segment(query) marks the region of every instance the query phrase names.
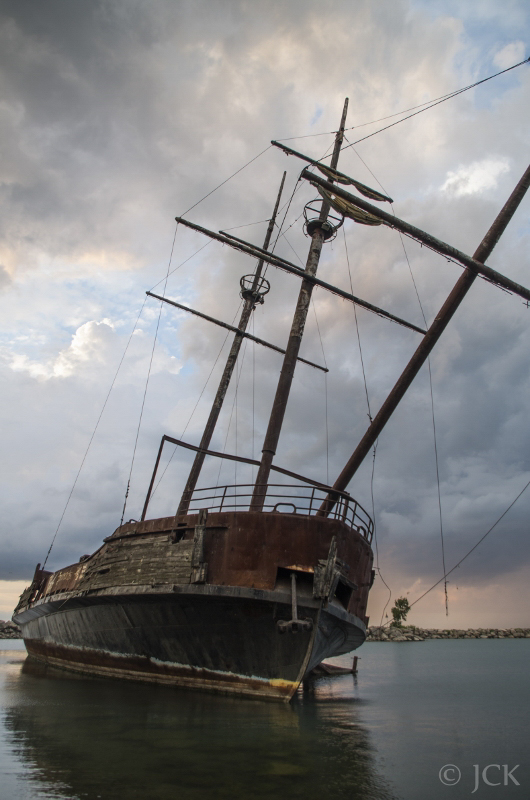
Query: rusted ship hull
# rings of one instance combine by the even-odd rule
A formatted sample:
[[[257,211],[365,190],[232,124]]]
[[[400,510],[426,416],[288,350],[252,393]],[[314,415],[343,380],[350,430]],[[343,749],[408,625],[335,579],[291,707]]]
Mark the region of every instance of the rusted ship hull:
[[[13,619],[20,625],[29,655],[54,666],[100,676],[144,681],[273,699],[290,699],[306,675],[325,658],[354,650],[364,642],[367,618],[363,615],[370,582],[371,550],[365,536],[340,521],[300,515],[241,512],[203,513],[178,521],[174,517],[124,525],[115,532],[95,554],[81,558],[79,563],[50,574],[37,570],[34,581],[22,597]]]
[[[365,627],[361,621],[338,609],[321,610],[317,602],[303,601],[298,605],[299,618],[312,623],[304,630],[280,635],[277,622],[290,620],[292,599],[287,592],[269,592],[258,590],[238,590],[208,586],[171,594],[158,593],[146,596],[123,595],[110,597],[57,599],[17,615],[29,654],[51,665],[88,674],[160,683],[268,698],[289,700],[305,674],[324,658],[354,649],[365,640]]]

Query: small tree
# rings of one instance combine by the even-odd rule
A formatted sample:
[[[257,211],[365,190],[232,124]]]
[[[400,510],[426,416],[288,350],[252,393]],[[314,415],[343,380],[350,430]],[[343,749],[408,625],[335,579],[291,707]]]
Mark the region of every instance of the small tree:
[[[393,618],[393,625],[397,627],[401,627],[403,621],[405,621],[409,611],[410,611],[410,605],[408,600],[405,596],[400,598],[396,599],[395,604],[391,611]]]

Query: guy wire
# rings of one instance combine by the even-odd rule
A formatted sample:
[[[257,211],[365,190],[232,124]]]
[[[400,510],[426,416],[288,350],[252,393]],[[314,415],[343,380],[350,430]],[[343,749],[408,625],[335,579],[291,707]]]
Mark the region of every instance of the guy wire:
[[[180,439],[182,439],[193,417],[210,379],[223,350],[231,331],[228,331],[224,338],[220,349],[211,369],[209,374],[192,411],[180,436]],[[153,490],[151,497],[152,498],[160,485],[170,464],[178,449],[178,445],[175,445],[172,453],[160,477]],[[242,303],[241,301],[232,320],[232,326],[239,313]]]
[[[359,124],[345,129],[346,130],[352,130],[363,127],[398,116],[417,109],[429,110],[423,106],[431,107],[437,104],[453,97],[492,79],[519,66],[530,61],[530,57],[510,67],[473,84],[454,91],[417,105],[372,121]],[[304,138],[310,138],[327,135],[336,135],[337,131],[330,131],[320,133],[310,134],[279,139],[276,141],[287,141]],[[400,119],[398,122],[404,121]],[[380,129],[385,130],[386,128]]]
[[[239,352],[236,363],[236,382],[233,401],[226,434],[223,446],[222,454],[225,453],[229,435],[233,416],[237,400],[237,394],[242,371],[244,358],[246,353],[246,346],[243,350],[243,356],[241,360],[241,364],[238,371]],[[221,471],[224,464],[224,459],[220,459],[219,467],[216,484],[216,488],[218,488]],[[248,342],[248,338],[245,342],[245,346]]]
[[[445,550],[441,496],[438,451],[432,378],[432,374],[430,356],[427,360],[429,382],[433,431],[436,477],[437,483],[438,504],[440,528],[442,558],[443,572],[446,572]],[[412,281],[424,323],[426,328],[428,327],[426,318],[416,282],[405,245],[404,238],[400,230],[398,231],[401,243]],[[359,154],[352,144],[354,152],[384,192],[388,194],[387,191],[364,160]],[[449,616],[448,603],[447,580],[444,585],[446,616]],[[395,217],[394,203],[391,203],[392,211]]]
[[[131,462],[121,517],[120,526],[123,524],[134,464],[145,404],[152,366],[157,340],[163,305],[163,301],[160,301],[159,313],[157,320],[149,364],[140,412],[136,434]],[[179,223],[177,223],[173,239],[162,296],[165,297],[170,269]]]
[[[443,96],[426,107],[419,110],[378,130],[373,132],[362,138],[348,145],[342,149],[347,149],[390,128],[423,112],[459,95],[496,77],[520,66],[523,64],[530,62],[530,57],[510,67],[481,80],[453,92],[447,95]]]
[[[43,570],[47,562],[71,499],[91,446],[115,383],[141,316],[147,299],[147,297],[145,297],[128,340],[120,360],[102,407],[81,462],[60,518],[45,559],[42,566]]]
[[[391,589],[385,580],[380,567],[375,508],[374,484],[376,455],[378,443],[378,439],[374,445],[373,449],[370,485],[372,512],[372,518],[374,529],[374,540],[376,555],[376,569],[383,583],[388,590],[389,594],[381,615],[381,626],[385,612],[391,599],[392,593]],[[356,304],[354,304],[354,316],[356,328],[360,358],[369,419],[372,422],[371,410],[362,348],[356,308]],[[347,263],[351,292],[353,295],[353,284],[346,235],[343,227],[343,233]]]
[[[329,486],[329,436],[328,413],[328,395],[327,372],[325,372],[324,375],[325,401],[325,423],[326,445],[326,482]],[[313,309],[323,357],[324,365],[327,370],[327,362],[324,347],[317,314],[313,296],[312,294],[311,299],[311,304]]]
[[[466,560],[471,553],[480,546],[480,545],[494,529],[520,498],[530,485],[530,479],[519,493],[506,509],[489,529],[463,557],[433,585],[411,604],[411,608],[443,581]]]
[[[221,187],[229,181],[271,148],[272,146],[270,143],[268,147],[267,147],[254,157],[224,180],[184,212],[179,216],[183,217],[215,192]]]

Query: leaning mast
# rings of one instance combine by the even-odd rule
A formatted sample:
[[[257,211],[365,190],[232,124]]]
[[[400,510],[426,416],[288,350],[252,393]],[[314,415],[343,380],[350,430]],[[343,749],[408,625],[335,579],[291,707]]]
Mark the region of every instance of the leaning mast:
[[[464,257],[459,260],[467,267],[454,286],[430,327],[381,407],[334,484],[333,489],[344,492],[421,368],[426,361],[442,334],[478,276],[482,273],[494,284],[502,288],[507,287],[520,296],[525,297],[527,304],[530,297],[529,291],[483,264],[491,254],[530,186],[530,166],[529,166],[499,213],[472,257]],[[451,247],[418,229],[413,229],[414,237],[426,243],[434,250],[441,253],[451,253]],[[319,516],[329,516],[339,496],[330,493],[317,512]],[[395,217],[392,221],[397,230],[401,228],[405,234],[410,227]],[[384,219],[385,213],[370,205],[370,212]],[[363,206],[368,205],[349,195],[347,200]],[[314,176],[308,176],[309,180],[314,180]]]

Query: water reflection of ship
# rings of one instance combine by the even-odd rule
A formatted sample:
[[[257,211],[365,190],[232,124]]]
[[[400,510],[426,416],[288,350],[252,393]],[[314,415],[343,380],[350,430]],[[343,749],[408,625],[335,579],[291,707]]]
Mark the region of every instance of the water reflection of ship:
[[[205,797],[264,798],[287,796],[318,800],[329,796],[331,783],[335,798],[392,800],[393,795],[378,774],[369,732],[357,719],[356,704],[351,694],[337,697],[318,694],[305,701],[302,697],[294,706],[254,702],[198,693],[168,693],[162,687],[113,682],[65,673],[29,659],[20,673],[10,681],[5,725],[15,761],[23,765],[27,780],[38,791],[60,798],[134,798],[154,800],[174,800],[175,796],[201,800]]]

